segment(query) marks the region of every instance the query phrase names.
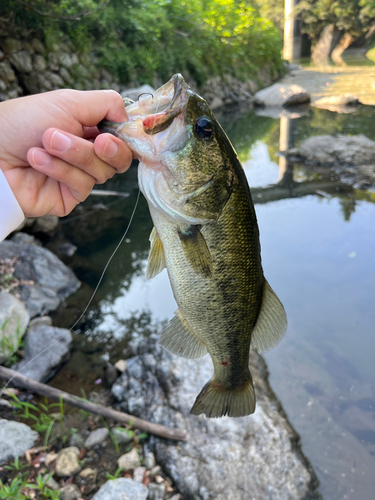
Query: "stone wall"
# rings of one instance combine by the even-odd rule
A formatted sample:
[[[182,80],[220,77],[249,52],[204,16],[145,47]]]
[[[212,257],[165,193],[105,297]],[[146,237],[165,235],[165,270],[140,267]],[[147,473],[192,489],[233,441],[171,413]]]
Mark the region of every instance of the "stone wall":
[[[61,88],[72,88],[86,90],[111,88],[118,91],[125,90],[126,85],[120,85],[117,77],[100,67],[97,59],[94,55],[85,53],[77,53],[72,46],[63,43],[54,45],[51,49],[47,49],[42,40],[35,37],[15,38],[5,31],[0,30],[0,101]],[[209,103],[215,109],[225,105],[246,101],[250,101],[257,90],[272,83],[279,75],[275,75],[271,68],[263,68],[254,80],[249,80],[244,83],[229,75],[224,77],[215,77],[209,80],[202,89],[198,89],[188,76],[188,83],[201,94]]]

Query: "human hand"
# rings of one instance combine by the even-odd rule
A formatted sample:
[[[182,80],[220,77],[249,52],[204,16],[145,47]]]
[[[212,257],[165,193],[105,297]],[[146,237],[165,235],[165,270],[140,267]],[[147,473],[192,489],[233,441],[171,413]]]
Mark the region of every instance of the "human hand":
[[[48,214],[64,216],[89,195],[95,183],[103,183],[115,174],[126,171],[131,164],[132,154],[126,145],[120,140],[109,134],[100,134],[96,126],[103,118],[112,121],[122,122],[128,119],[121,96],[113,91],[80,91],[64,89],[20,98],[0,103],[0,166],[12,190],[26,217],[36,217]]]

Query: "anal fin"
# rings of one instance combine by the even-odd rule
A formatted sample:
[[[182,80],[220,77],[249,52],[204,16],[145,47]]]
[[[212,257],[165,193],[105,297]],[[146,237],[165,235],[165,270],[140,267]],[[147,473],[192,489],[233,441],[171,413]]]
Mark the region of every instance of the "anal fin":
[[[260,353],[274,348],[281,340],[287,329],[287,317],[283,306],[277,296],[265,279],[263,294],[263,298],[261,307],[256,324],[252,333],[252,344]]]
[[[206,346],[202,343],[191,329],[178,309],[175,315],[163,331],[159,342],[165,349],[174,354],[187,358],[199,358],[204,356],[207,352]]]
[[[185,256],[192,266],[195,271],[206,277],[211,276],[212,270],[212,266],[211,255],[206,242],[202,234],[198,225],[191,225],[184,229],[179,229],[178,233]]]
[[[156,231],[154,226],[149,237],[151,245],[147,267],[146,274],[146,279],[151,279],[161,272],[166,266],[165,257],[163,246],[159,236]]]

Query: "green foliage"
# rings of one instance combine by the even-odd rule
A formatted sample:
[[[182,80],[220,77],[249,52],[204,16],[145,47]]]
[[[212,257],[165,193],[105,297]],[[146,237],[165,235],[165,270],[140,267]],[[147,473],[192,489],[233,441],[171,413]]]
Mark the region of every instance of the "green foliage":
[[[20,321],[18,317],[17,329],[14,335],[5,335],[1,338],[0,347],[0,355],[6,356],[5,365],[9,366],[17,361],[17,357],[14,353],[20,349],[22,345],[23,333],[24,333],[21,329]],[[11,318],[7,318],[0,327],[0,332],[4,332],[6,326],[9,322]]]
[[[25,0],[31,7],[27,8],[15,0],[11,0],[0,6],[0,17],[8,18],[13,30],[21,32],[38,32],[43,35],[46,46],[50,48],[64,40],[68,40],[81,52],[95,52],[100,64],[119,76],[122,82],[153,83],[155,76],[164,83],[175,71],[192,76],[200,86],[211,76],[231,74],[243,79],[255,75],[258,69],[268,65],[278,71],[282,69],[281,52],[282,42],[280,34],[272,22],[261,17],[256,0],[142,0],[100,0]]]
[[[258,3],[260,13],[262,17],[269,20],[278,28],[280,32],[284,32],[284,11],[285,9],[284,4],[285,4],[284,0],[257,0],[257,5]]]
[[[114,480],[121,476],[122,469],[123,471],[122,467],[118,467],[114,474],[115,475],[111,475],[111,474],[107,472],[106,474],[106,478],[109,480]]]
[[[25,486],[25,482],[20,477],[15,477],[9,485],[3,485],[0,480],[0,499],[8,500],[12,499],[13,500],[24,500],[25,496],[19,491]]]

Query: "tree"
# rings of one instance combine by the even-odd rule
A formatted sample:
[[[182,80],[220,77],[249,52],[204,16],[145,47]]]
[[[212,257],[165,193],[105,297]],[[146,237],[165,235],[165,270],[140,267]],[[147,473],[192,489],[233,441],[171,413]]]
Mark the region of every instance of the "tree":
[[[312,41],[313,47],[312,57],[315,62],[322,64],[327,64],[333,38],[335,32],[340,31],[341,37],[337,45],[332,52],[332,57],[335,62],[339,64],[343,64],[341,56],[345,49],[356,39],[360,36],[366,34],[374,23],[375,5],[374,0],[304,0],[297,5],[296,10],[297,14],[304,24],[302,30],[309,35]]]

